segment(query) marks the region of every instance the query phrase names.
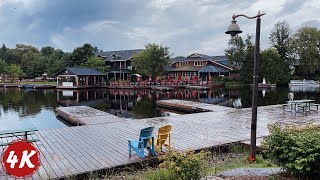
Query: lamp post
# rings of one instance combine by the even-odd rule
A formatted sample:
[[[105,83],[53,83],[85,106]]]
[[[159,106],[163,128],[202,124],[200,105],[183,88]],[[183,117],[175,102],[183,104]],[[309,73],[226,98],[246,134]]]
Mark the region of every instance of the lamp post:
[[[265,13],[260,13],[260,10],[257,15],[252,17],[247,16],[242,14],[237,15],[233,14],[231,24],[228,29],[228,30],[224,33],[232,35],[230,36],[235,36],[240,33],[242,33],[239,26],[236,23],[236,18],[242,16],[248,19],[257,19],[256,26],[256,35],[255,42],[254,59],[253,78],[253,82],[252,103],[252,112],[251,133],[250,154],[249,160],[251,161],[255,161],[256,159],[256,140],[257,120],[257,110],[258,94],[257,89],[258,91],[258,68],[259,64],[260,44],[260,38],[261,20],[261,16],[265,15]]]

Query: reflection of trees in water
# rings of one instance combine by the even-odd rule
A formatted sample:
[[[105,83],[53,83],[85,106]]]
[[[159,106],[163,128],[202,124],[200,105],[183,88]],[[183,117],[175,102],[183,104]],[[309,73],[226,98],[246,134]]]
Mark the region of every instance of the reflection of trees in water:
[[[107,112],[110,108],[110,103],[107,101],[103,101],[105,102],[102,102],[92,105],[92,108],[98,109],[102,111]]]
[[[154,98],[150,100],[148,97],[149,96],[144,95],[143,97],[142,95],[141,101],[135,104],[135,105],[133,108],[134,119],[135,118],[139,119],[142,118],[148,118],[157,117],[161,115],[159,111],[158,111],[156,106],[156,102],[154,99]]]
[[[288,93],[290,92],[288,88],[286,87],[278,87],[275,89],[265,89],[266,91],[265,97],[263,97],[262,93],[262,89],[258,91],[258,105],[261,106],[271,105],[282,104],[286,103],[287,100],[288,102]],[[231,89],[226,90],[226,94],[231,93],[230,98],[240,97],[243,105],[243,107],[251,107],[252,103],[251,104],[252,96],[252,91],[251,87],[247,87],[243,88],[239,88]],[[316,100],[317,103],[320,103],[320,99],[319,92],[315,91],[311,92],[304,92],[300,91],[302,92],[294,92],[294,99],[311,99]]]
[[[226,89],[222,88],[214,88],[210,90],[203,91],[180,89],[170,92],[163,92],[148,90],[111,90],[99,89],[81,90],[76,93],[74,91],[73,96],[63,96],[63,92],[56,93],[56,90],[42,90],[32,91],[20,90],[16,88],[8,89],[0,88],[0,104],[4,112],[11,111],[17,112],[21,116],[34,115],[40,112],[42,108],[54,109],[59,106],[57,102],[57,94],[59,95],[61,101],[69,100],[74,105],[85,105],[107,112],[111,109],[118,110],[122,109],[125,112],[132,112],[135,119],[136,118],[146,118],[158,116],[162,116],[156,107],[156,100],[167,99],[182,99],[190,101],[216,102],[212,100],[221,98],[227,100],[241,98],[241,100],[243,107],[251,107],[251,87],[245,87],[243,88]],[[288,93],[289,91],[287,87],[278,87],[273,90],[267,90],[264,98],[260,90],[258,93],[259,98],[258,101],[259,106],[275,104],[284,104],[288,99]],[[294,92],[295,99],[314,99],[318,103],[320,103],[320,99],[319,92]],[[77,99],[77,94],[78,92],[78,101],[74,101]]]
[[[34,91],[32,90],[28,91],[17,89],[18,88],[5,89],[1,88],[3,89],[0,89],[0,102],[2,106],[4,112],[6,112],[12,110],[18,113],[21,117],[29,115],[34,115],[40,112],[42,108],[46,108],[55,109],[58,105],[56,102],[56,95],[54,90],[40,90]]]

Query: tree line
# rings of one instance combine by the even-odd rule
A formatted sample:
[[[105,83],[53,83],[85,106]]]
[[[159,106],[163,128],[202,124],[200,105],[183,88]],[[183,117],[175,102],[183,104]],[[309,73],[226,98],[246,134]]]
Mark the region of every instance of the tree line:
[[[59,49],[49,46],[42,47],[40,50],[34,46],[22,44],[17,44],[15,48],[7,48],[4,43],[0,49],[0,75],[3,74],[7,77],[12,79],[21,78],[32,78],[42,76],[43,73],[47,73],[51,77],[55,75],[58,71],[65,67],[84,67],[95,68],[101,71],[106,72],[108,67],[107,67],[102,59],[94,56],[95,52],[99,51],[97,47],[94,47],[90,44],[86,43],[81,46],[74,49],[73,52],[65,52]]]
[[[297,78],[315,78],[319,80],[319,76],[320,68],[319,70],[320,56],[320,30],[314,27],[302,27],[294,32],[291,30],[290,26],[286,21],[282,21],[275,24],[275,25],[269,36],[269,41],[270,47],[260,52],[260,59],[259,72],[260,82],[264,76],[269,83],[286,84],[290,79]],[[224,51],[232,64],[240,74],[240,79],[245,83],[252,83],[252,77],[254,57],[254,45],[252,42],[252,36],[248,35],[244,41],[240,36],[231,37],[228,43],[228,48]],[[295,65],[299,68],[294,69]]]

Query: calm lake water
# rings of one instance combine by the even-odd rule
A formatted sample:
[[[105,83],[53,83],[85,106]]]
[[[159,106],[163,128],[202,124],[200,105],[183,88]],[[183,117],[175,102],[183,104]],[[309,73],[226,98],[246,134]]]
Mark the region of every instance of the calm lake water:
[[[228,89],[222,88],[203,91],[181,89],[171,92],[160,92],[148,90],[109,90],[103,89],[71,91],[47,90],[21,90],[17,88],[10,88],[8,89],[0,88],[0,130],[8,130],[34,127],[40,129],[61,128],[69,125],[62,120],[57,118],[55,112],[55,108],[61,106],[86,105],[110,113],[128,118],[137,119],[161,116],[170,114],[166,111],[156,108],[156,100],[165,99],[182,99],[207,103],[216,104],[232,107],[235,100],[241,97],[243,107],[251,107],[251,87],[238,88]],[[278,104],[282,104],[287,101],[289,92],[294,92],[294,99],[315,99],[317,103],[320,103],[320,92],[319,88],[300,88],[290,89],[286,87],[281,87],[270,90],[259,90],[259,106]]]

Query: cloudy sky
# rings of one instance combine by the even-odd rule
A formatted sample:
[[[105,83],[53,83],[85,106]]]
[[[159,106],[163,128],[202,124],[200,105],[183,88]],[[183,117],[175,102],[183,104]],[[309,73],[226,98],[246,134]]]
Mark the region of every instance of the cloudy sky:
[[[211,55],[222,55],[230,37],[224,33],[230,23],[232,13],[243,13],[249,15],[256,15],[259,10],[267,13],[262,19],[261,45],[263,49],[269,45],[268,38],[270,32],[276,22],[286,20],[294,31],[304,25],[320,27],[320,0],[261,0],[257,1],[249,0],[0,0],[0,43],[4,43],[9,47],[13,47],[18,43],[30,44],[39,47],[49,45],[67,51],[71,51],[76,47],[88,42],[104,50],[113,50],[143,48],[147,42],[160,43],[170,47],[170,51],[176,56],[180,55],[185,56],[195,52]],[[244,32],[243,36],[248,33],[253,35],[255,31],[255,21],[239,18],[238,23]]]

